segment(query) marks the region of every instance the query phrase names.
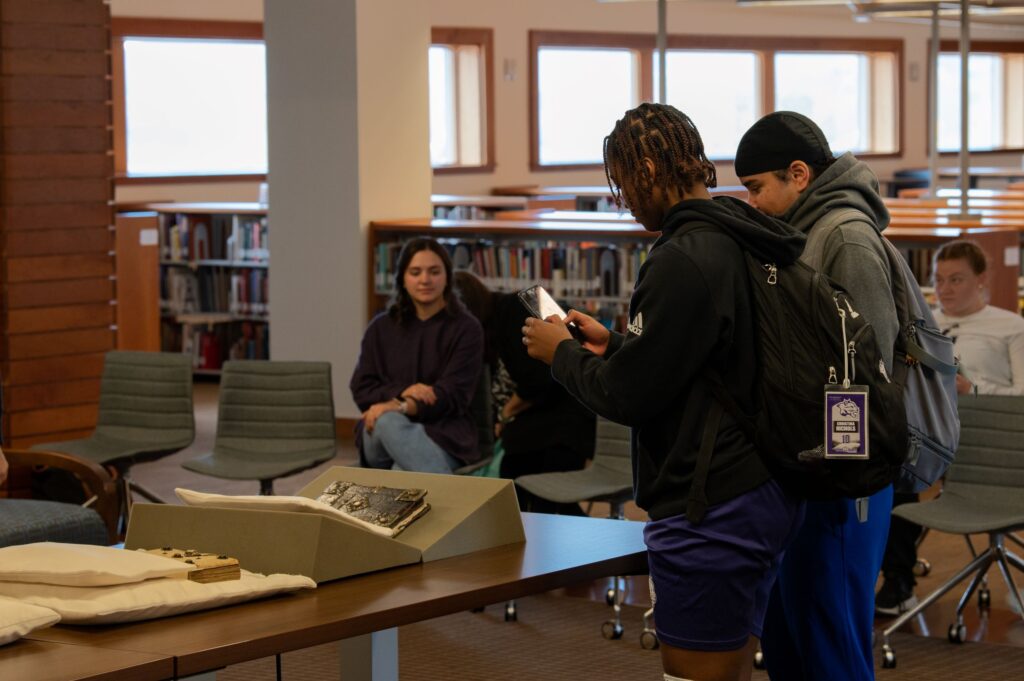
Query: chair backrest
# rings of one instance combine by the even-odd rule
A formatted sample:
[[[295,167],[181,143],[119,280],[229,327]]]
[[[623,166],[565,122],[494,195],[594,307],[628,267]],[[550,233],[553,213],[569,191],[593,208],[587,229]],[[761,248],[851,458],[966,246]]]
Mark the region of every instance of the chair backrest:
[[[240,360],[224,362],[221,380],[215,450],[224,447],[268,454],[311,450],[321,447],[334,447],[336,434],[330,362],[298,361]]]
[[[624,485],[632,487],[631,438],[631,428],[598,416],[596,430],[595,451],[592,466],[602,468],[613,471],[623,476]]]
[[[961,434],[955,459],[947,474],[944,490],[1003,504],[1008,503],[1024,508],[1024,397],[993,395],[960,395],[958,409],[961,422]]]
[[[97,435],[108,434],[123,440],[139,440],[173,449],[186,447],[193,441],[195,432],[193,402],[192,362],[189,356],[179,353],[167,353],[124,351],[111,351],[106,354],[101,383]]]

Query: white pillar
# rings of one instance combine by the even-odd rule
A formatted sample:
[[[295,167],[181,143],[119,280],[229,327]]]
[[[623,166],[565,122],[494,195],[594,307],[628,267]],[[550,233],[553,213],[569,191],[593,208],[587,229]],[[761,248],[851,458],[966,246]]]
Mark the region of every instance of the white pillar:
[[[267,62],[269,176],[271,359],[329,360],[332,365],[336,414],[342,418],[359,416],[347,387],[367,320],[367,227],[369,220],[430,215],[430,185],[427,56],[431,31],[424,3],[398,0],[264,0],[264,22]]]

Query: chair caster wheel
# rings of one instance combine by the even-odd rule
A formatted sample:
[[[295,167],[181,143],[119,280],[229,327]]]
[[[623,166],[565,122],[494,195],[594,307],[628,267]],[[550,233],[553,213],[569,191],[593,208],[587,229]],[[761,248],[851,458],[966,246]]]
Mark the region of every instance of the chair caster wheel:
[[[508,602],[505,607],[504,620],[507,622],[517,622],[517,610],[515,602]]]
[[[608,606],[614,606],[616,602],[617,598],[617,591],[613,588],[607,588],[605,595],[605,599]]]
[[[967,637],[967,633],[966,626],[962,624],[951,624],[948,631],[948,638],[951,643],[961,644],[965,642]]]
[[[920,577],[927,576],[931,571],[931,566],[929,560],[922,558],[918,558],[913,568],[913,575]]]
[[[601,630],[603,638],[610,640],[618,640],[623,636],[624,630],[621,624],[616,622],[613,620],[608,620],[602,624]]]
[[[654,650],[658,649],[660,644],[656,634],[654,631],[645,629],[640,636],[640,644],[643,650]]]
[[[887,669],[894,669],[897,665],[896,658],[893,650],[887,646],[886,646],[883,652],[882,668]]]
[[[985,588],[978,591],[978,603],[979,607],[985,609],[989,609],[991,605],[991,594],[989,589]]]
[[[753,661],[753,667],[758,670],[765,670],[765,661],[763,652],[760,650],[756,650]]]

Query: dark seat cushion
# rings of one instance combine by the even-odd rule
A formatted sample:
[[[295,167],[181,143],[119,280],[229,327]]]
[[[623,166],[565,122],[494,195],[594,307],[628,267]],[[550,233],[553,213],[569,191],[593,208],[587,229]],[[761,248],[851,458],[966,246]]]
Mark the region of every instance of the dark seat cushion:
[[[107,545],[107,530],[101,518],[94,510],[71,504],[50,501],[21,499],[0,499],[0,547],[46,541],[70,543]]]

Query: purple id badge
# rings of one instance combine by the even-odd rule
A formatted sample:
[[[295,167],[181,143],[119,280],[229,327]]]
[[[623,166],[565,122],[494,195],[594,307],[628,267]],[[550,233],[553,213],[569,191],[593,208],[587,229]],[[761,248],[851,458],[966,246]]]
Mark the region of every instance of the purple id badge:
[[[825,387],[825,459],[869,459],[869,413],[868,386],[852,385],[846,387],[830,384]]]

